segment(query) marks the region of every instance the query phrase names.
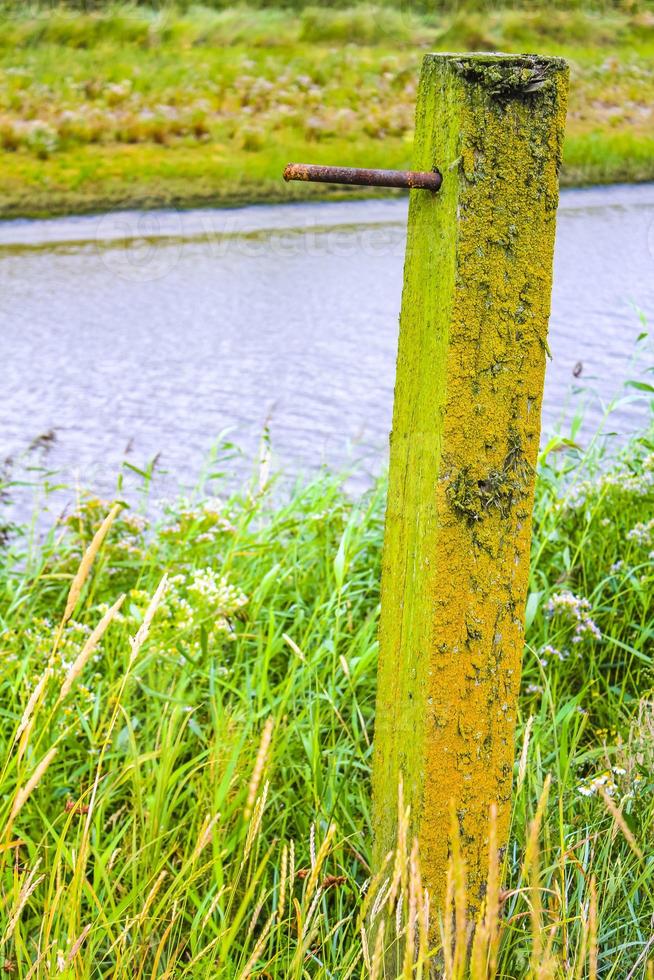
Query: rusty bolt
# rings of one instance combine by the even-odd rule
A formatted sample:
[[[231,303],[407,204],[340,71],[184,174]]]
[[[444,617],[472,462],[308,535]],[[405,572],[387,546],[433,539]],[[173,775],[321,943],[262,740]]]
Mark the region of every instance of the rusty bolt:
[[[297,163],[291,163],[285,167],[283,175],[285,181],[295,180],[369,186],[377,186],[438,191],[442,183],[442,176],[438,171],[424,172],[385,170],[373,169],[325,166]]]

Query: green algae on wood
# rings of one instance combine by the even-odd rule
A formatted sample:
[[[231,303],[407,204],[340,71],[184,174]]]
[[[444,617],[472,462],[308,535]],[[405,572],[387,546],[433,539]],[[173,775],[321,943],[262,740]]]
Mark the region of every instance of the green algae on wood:
[[[401,775],[411,811],[411,829],[419,838],[424,875],[437,910],[443,907],[449,850],[450,812],[453,802],[466,863],[468,900],[472,916],[480,910],[487,870],[489,807],[497,803],[499,840],[505,844],[510,810],[516,707],[521,665],[536,460],[545,365],[559,171],[565,121],[568,73],[564,60],[537,56],[430,54],[424,58],[416,111],[415,170],[439,169],[445,178],[438,194],[415,190],[411,195],[398,354],[382,579],[382,602],[373,784],[377,863],[395,844],[397,784]]]

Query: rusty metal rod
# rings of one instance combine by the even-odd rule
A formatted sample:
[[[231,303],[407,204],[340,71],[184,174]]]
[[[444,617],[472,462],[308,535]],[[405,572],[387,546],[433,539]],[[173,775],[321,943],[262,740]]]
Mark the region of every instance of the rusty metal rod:
[[[428,172],[403,171],[325,166],[299,163],[290,163],[284,168],[283,176],[285,181],[296,180],[370,186],[390,187],[438,191],[442,183],[442,176],[438,171]]]

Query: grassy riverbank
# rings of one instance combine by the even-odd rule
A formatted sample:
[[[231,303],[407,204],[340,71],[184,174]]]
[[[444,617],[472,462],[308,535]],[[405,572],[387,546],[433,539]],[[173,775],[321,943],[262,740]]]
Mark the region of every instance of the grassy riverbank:
[[[129,205],[145,206],[242,203],[335,195],[327,188],[283,184],[280,171],[290,159],[387,167],[410,166],[416,82],[424,50],[498,49],[562,54],[571,61],[572,85],[562,180],[568,184],[654,179],[654,17],[648,5],[636,3],[628,8],[600,12],[584,8],[440,12],[430,15],[368,5],[350,9],[256,10],[240,7],[227,10],[132,7],[104,4],[95,13],[0,4],[0,216],[82,211]]]
[[[427,958],[416,860],[401,853],[399,907],[370,877],[369,775],[374,706],[383,486],[352,502],[328,474],[289,492],[269,488],[265,468],[244,491],[223,500],[203,494],[170,507],[154,525],[121,508],[94,556],[91,542],[112,504],[81,496],[76,509],[39,544],[29,532],[9,534],[0,550],[1,654],[0,892],[1,958],[12,975],[64,977],[340,978],[376,976],[375,956],[359,926],[376,901],[389,946],[408,918],[418,923],[416,956]],[[511,835],[501,899],[499,970],[502,977],[590,977],[597,960],[601,977],[646,977],[651,950],[654,717],[652,662],[654,583],[654,449],[650,432],[599,475],[591,454],[580,461],[574,450],[545,452],[539,470]]]

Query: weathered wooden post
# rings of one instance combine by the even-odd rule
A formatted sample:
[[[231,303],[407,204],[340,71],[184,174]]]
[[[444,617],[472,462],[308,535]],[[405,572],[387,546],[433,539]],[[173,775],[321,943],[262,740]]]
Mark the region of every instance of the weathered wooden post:
[[[423,872],[437,909],[443,906],[449,846],[450,810],[454,802],[467,869],[468,898],[473,916],[480,906],[487,869],[489,807],[498,803],[498,840],[506,840],[514,756],[514,730],[523,643],[523,617],[528,578],[535,463],[539,440],[560,158],[566,110],[567,66],[561,59],[493,54],[429,54],[424,58],[417,107],[414,165],[419,172],[438,168],[444,178],[438,194],[415,189],[411,194],[390,459],[390,479],[383,560],[379,671],[374,764],[374,822],[378,859],[395,844],[398,779],[402,774],[405,800],[411,804],[411,826],[420,843]]]

